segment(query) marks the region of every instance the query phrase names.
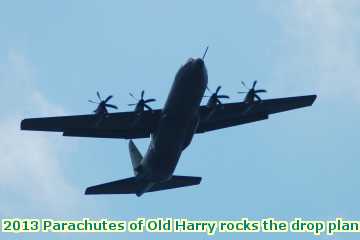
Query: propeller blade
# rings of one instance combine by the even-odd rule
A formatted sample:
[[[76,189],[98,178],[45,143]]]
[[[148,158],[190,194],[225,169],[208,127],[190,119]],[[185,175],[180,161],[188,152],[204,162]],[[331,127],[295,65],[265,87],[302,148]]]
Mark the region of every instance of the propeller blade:
[[[142,101],[144,96],[145,91],[143,90],[142,89],[141,96]]]
[[[253,83],[252,89],[254,89],[257,83],[257,81],[256,79]]]
[[[264,89],[259,89],[261,90],[255,90],[255,93],[264,93],[268,92]]]
[[[131,93],[128,94],[137,101],[139,100]]]
[[[152,98],[153,99],[148,99],[144,101],[144,103],[148,103],[156,101],[156,99]]]
[[[135,106],[137,104],[134,103],[132,104],[128,104],[128,106]]]
[[[241,81],[241,84],[247,89],[249,89],[244,82],[245,81]]]
[[[222,86],[218,86],[215,93],[218,94],[219,90],[220,92],[221,87]]]
[[[114,105],[110,104],[105,104],[106,107],[115,108],[113,109],[118,109],[118,107]]]
[[[101,97],[99,92],[97,91],[96,93],[99,100],[102,101]]]
[[[254,96],[257,100],[261,101],[261,98],[256,94],[254,94]]]
[[[240,92],[242,91],[236,93],[241,94],[245,94],[249,92]]]
[[[216,97],[221,98],[226,98],[228,99],[231,98],[227,95],[219,95]]]
[[[100,104],[99,103],[92,100],[88,100],[88,102],[96,104]]]
[[[152,108],[146,104],[144,104],[144,107],[148,109],[148,110],[152,110]]]
[[[114,96],[111,95],[107,97],[104,101],[106,103]]]
[[[204,95],[203,97],[205,98],[209,98],[211,96]]]

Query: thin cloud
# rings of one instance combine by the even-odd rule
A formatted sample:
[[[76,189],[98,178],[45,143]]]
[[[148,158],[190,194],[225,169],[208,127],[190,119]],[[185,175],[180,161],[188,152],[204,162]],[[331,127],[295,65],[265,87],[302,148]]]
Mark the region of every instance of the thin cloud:
[[[34,68],[26,59],[22,54],[11,49],[4,63],[0,65],[0,86],[3,92],[0,107],[4,113],[0,116],[0,150],[1,154],[0,163],[0,194],[2,197],[0,207],[0,213],[4,216],[21,216],[35,214],[57,214],[61,212],[65,209],[71,209],[78,205],[77,202],[78,189],[76,191],[66,179],[60,165],[59,150],[59,145],[54,143],[54,139],[50,135],[30,132],[24,132],[20,131],[20,121],[30,112],[37,114],[64,114],[63,109],[50,103],[36,88]]]
[[[358,80],[360,73],[359,45],[358,45],[360,25],[359,24],[359,18],[357,13],[360,9],[360,1],[317,0],[311,1],[298,0],[296,1],[283,1],[279,6],[278,10],[274,10],[274,6],[266,3],[265,6],[267,12],[279,20],[280,26],[285,32],[280,43],[289,56],[283,57],[277,57],[275,62],[278,66],[277,72],[279,79],[297,79],[296,86],[307,84],[315,88],[320,95],[329,99],[346,99],[350,98],[360,103],[360,97],[358,93],[360,86],[360,81]]]

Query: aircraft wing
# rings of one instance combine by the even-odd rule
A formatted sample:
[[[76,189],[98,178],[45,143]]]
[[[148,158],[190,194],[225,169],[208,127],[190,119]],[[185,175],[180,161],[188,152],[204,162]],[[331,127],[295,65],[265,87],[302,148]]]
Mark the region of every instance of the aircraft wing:
[[[311,106],[316,99],[316,95],[309,95],[307,96],[303,96],[283,98],[264,100],[252,103],[251,104],[242,102],[223,104],[218,107],[213,114],[209,114],[210,110],[205,106],[201,106],[200,111],[201,120],[196,133],[201,133],[248,123],[267,119],[270,114],[282,112],[304,107]]]
[[[128,112],[110,113],[104,116],[92,114],[88,115],[63,116],[57,117],[31,118],[22,120],[21,125],[22,130],[44,131],[63,132],[64,136],[90,137],[107,138],[122,138],[126,139],[143,138],[149,137],[151,132],[156,126],[160,116],[161,110],[155,110],[151,111],[144,111],[140,117],[134,112]]]

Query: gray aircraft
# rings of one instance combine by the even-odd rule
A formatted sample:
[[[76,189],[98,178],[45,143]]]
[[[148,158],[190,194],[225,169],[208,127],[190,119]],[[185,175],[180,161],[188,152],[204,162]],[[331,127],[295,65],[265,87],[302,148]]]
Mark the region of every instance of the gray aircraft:
[[[103,101],[98,92],[99,104],[94,114],[69,116],[36,118],[24,119],[21,123],[21,130],[30,130],[62,132],[64,136],[129,139],[129,151],[134,173],[133,177],[93,186],[86,189],[85,194],[127,194],[131,193],[140,196],[145,193],[200,184],[201,177],[179,176],[173,174],[181,154],[191,142],[194,135],[196,134],[267,119],[270,114],[311,106],[316,99],[316,95],[261,100],[257,94],[266,90],[255,90],[256,81],[247,94],[244,101],[233,103],[222,103],[220,99],[229,97],[225,95],[219,95],[220,85],[210,97],[207,104],[201,107],[201,102],[208,85],[207,71],[204,62],[203,58],[190,58],[178,71],[164,107],[160,109],[153,110],[148,104],[156,99],[144,99],[144,90],[141,94],[141,97],[135,105],[135,112],[125,112],[109,113],[106,108],[116,108],[116,106],[107,103],[113,96],[109,96]],[[144,158],[131,139],[144,138],[150,137],[150,143]],[[133,98],[137,99],[132,93]]]

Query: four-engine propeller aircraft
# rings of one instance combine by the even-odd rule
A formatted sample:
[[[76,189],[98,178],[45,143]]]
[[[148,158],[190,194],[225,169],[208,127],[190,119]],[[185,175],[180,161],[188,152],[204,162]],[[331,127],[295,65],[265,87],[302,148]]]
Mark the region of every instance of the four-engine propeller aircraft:
[[[197,185],[201,182],[201,177],[178,176],[173,173],[183,150],[191,143],[194,134],[201,133],[267,119],[270,114],[276,113],[309,106],[315,101],[316,95],[261,100],[257,93],[265,92],[265,90],[255,90],[256,81],[246,94],[244,102],[229,103],[223,104],[220,99],[230,98],[226,95],[219,95],[220,86],[211,95],[206,106],[200,106],[203,97],[208,85],[207,71],[203,59],[203,58],[189,59],[178,71],[164,107],[160,109],[153,110],[148,104],[156,99],[144,99],[144,91],[142,91],[140,100],[130,94],[137,102],[134,112],[126,112],[108,113],[107,107],[116,108],[116,106],[107,103],[112,97],[111,95],[103,101],[97,91],[97,95],[100,101],[95,114],[24,119],[21,123],[21,130],[30,130],[62,132],[64,136],[134,139],[151,137],[150,144],[144,157],[130,139],[129,143],[129,150],[135,177],[132,177],[87,188],[85,194],[124,194],[133,193],[139,196],[147,192]]]

